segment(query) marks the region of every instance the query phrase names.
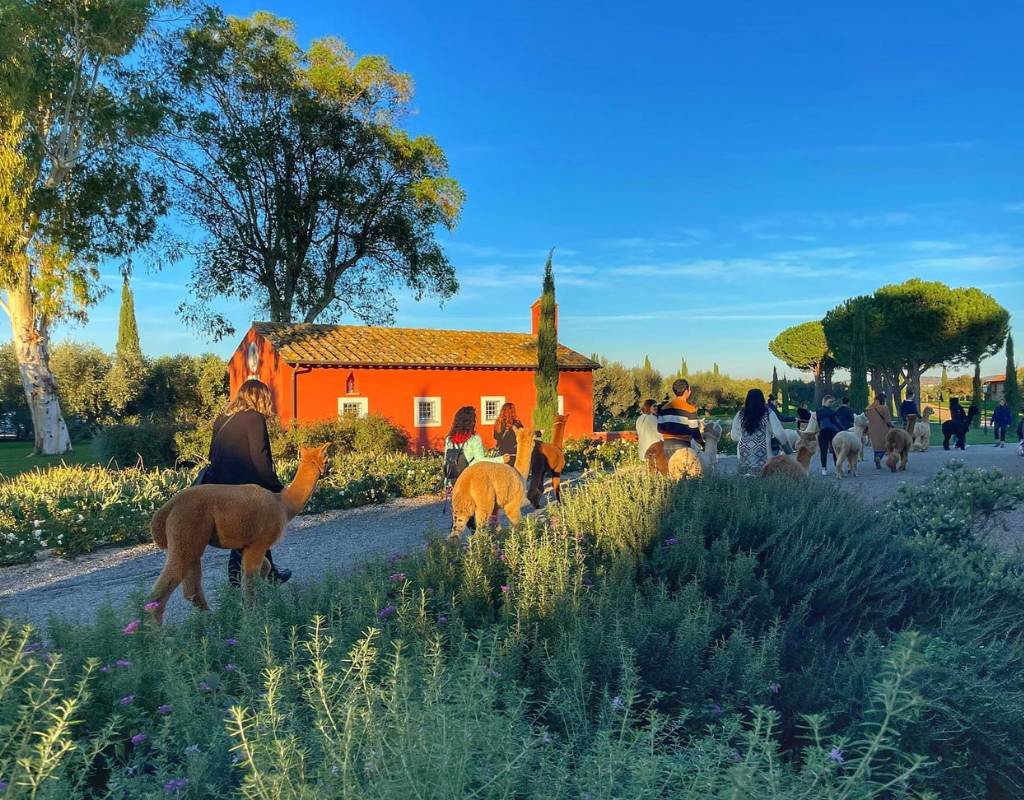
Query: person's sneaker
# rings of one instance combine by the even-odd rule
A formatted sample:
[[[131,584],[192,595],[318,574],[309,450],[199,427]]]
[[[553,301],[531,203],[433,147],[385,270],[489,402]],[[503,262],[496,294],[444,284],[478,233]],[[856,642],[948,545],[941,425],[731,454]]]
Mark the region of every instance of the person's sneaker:
[[[828,473],[827,468],[821,468],[821,475],[823,476],[827,476]]]
[[[292,575],[291,569],[274,567],[269,576],[270,581],[278,585],[286,583]]]

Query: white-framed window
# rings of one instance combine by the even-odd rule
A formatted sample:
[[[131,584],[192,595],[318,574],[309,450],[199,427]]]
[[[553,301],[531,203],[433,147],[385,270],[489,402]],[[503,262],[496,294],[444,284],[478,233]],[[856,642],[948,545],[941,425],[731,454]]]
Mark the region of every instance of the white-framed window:
[[[441,427],[441,397],[416,397],[414,400],[414,427]]]
[[[559,415],[564,414],[564,397],[561,395],[557,395],[557,412]]]
[[[338,398],[338,415],[340,419],[348,416],[357,417],[365,417],[368,413],[368,398],[364,397],[345,396]]]
[[[496,421],[505,402],[505,396],[481,396],[480,403],[481,412],[480,414],[481,424],[488,425],[493,425]]]

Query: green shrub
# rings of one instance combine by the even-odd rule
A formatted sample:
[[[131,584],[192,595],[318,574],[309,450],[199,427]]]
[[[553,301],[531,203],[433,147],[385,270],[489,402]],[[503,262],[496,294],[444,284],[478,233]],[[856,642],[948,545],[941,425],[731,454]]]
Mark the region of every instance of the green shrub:
[[[409,443],[409,436],[404,430],[397,427],[387,418],[377,415],[368,415],[365,417],[354,420],[353,424],[355,432],[353,445],[356,453],[367,455],[383,455],[407,452]]]
[[[566,459],[565,472],[576,472],[588,469],[614,469],[621,466],[639,462],[638,448],[636,442],[620,439],[607,441],[591,438],[582,437],[565,440],[563,449]]]
[[[139,463],[147,467],[173,467],[177,461],[178,454],[174,436],[181,431],[178,426],[144,422],[133,424],[110,425],[102,429],[96,438],[96,450],[102,460],[123,467],[134,466]]]

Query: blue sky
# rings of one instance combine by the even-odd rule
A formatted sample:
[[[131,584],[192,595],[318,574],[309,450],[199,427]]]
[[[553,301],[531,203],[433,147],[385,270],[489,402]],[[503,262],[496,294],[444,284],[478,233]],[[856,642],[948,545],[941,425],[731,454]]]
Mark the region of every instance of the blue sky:
[[[268,1],[224,3],[229,14],[264,9],[295,19],[301,42],[334,33],[358,53],[383,53],[416,80],[415,112],[405,124],[439,139],[468,198],[457,232],[442,237],[463,289],[443,307],[402,297],[398,323],[411,326],[524,331],[548,247],[554,247],[562,340],[574,348],[634,363],[648,353],[656,366],[672,371],[685,355],[692,370],[718,364],[733,375],[767,375],[774,362],[765,345],[782,327],[819,316],[842,299],[915,276],[986,289],[1018,319],[1024,317],[1024,117],[1020,86],[1024,56],[1019,44],[1024,8],[1015,4],[932,3],[477,3]],[[185,294],[187,264],[153,275],[139,273],[135,282],[143,347],[149,353],[232,349],[236,342],[206,343],[175,320],[174,310]],[[90,324],[61,334],[112,346],[116,330],[117,292],[95,309]],[[240,307],[233,314],[241,330],[254,312]],[[991,360],[985,373],[1002,372],[1002,361]]]

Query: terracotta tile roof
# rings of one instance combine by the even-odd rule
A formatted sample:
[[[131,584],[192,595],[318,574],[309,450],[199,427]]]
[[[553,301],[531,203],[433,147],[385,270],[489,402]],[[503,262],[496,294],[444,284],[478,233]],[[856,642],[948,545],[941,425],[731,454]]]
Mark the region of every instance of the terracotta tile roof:
[[[337,326],[305,323],[291,324],[258,322],[253,325],[256,332],[268,340],[288,363],[348,366],[485,367],[520,369],[533,369],[536,365],[536,340],[530,334],[355,326]],[[601,365],[559,343],[558,363],[562,370],[597,370]]]

